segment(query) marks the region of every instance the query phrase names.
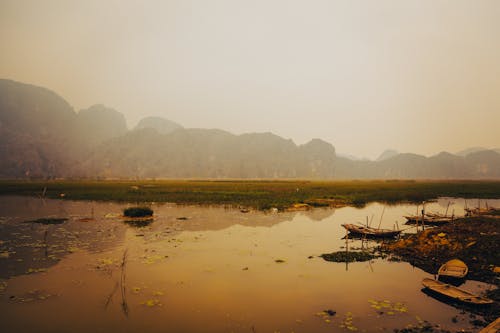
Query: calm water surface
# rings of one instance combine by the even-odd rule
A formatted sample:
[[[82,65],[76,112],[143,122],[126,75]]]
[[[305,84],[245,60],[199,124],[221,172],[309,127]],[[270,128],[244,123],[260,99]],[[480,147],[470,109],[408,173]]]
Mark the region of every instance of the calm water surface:
[[[363,332],[389,332],[424,319],[450,330],[466,329],[474,331],[469,314],[421,293],[421,279],[434,276],[403,262],[392,262],[380,259],[359,263],[334,263],[325,261],[317,255],[345,249],[343,223],[363,222],[373,215],[373,225],[378,225],[383,210],[382,227],[393,229],[397,220],[399,228],[405,228],[403,214],[416,213],[415,205],[384,206],[375,202],[363,208],[317,209],[305,212],[274,213],[250,212],[245,214],[236,209],[197,206],[153,205],[155,216],[152,223],[144,227],[127,224],[119,216],[127,204],[50,200],[22,197],[0,197],[0,315],[3,332],[340,332],[352,330]],[[45,225],[24,222],[34,219],[49,216],[70,218],[65,224]],[[467,281],[462,287],[475,292],[482,292],[492,287],[476,281]],[[427,205],[427,211],[444,212],[450,199],[445,198]],[[449,211],[459,215],[463,214],[464,199],[454,199]],[[361,244],[360,240],[349,240],[349,248],[374,247],[375,243]],[[319,314],[328,308],[337,312],[332,317]],[[490,200],[488,204],[500,206],[500,201]]]

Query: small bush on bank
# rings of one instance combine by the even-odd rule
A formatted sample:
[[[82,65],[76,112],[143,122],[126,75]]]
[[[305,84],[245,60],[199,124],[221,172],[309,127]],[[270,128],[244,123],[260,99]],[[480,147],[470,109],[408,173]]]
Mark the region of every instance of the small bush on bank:
[[[124,216],[129,217],[146,217],[151,216],[153,215],[153,211],[151,208],[147,207],[131,207],[130,208],[126,208],[123,212]]]

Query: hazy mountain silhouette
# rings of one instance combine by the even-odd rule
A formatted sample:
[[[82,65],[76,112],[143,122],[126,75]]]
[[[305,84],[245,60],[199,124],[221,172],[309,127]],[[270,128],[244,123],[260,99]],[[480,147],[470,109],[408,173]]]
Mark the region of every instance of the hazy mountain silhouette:
[[[399,152],[395,150],[387,149],[389,150],[385,150],[376,160],[377,161],[382,161],[390,158],[395,156],[399,154]]]
[[[467,163],[472,169],[473,174],[485,177],[496,178],[500,178],[500,153],[496,150],[485,150],[472,153],[466,156],[465,159]]]
[[[253,133],[238,135],[215,129],[185,129],[180,125],[166,119],[155,117],[148,117],[141,120],[134,130],[128,130],[124,116],[120,112],[101,105],[95,105],[76,113],[65,100],[50,90],[9,80],[0,80],[0,178],[86,177],[93,178],[320,178],[328,179],[409,178],[447,179],[472,178],[500,178],[500,154],[493,150],[474,149],[462,156],[444,152],[431,157],[387,151],[382,154],[377,161],[355,160],[337,156],[334,148],[331,144],[315,138],[302,146],[271,133]]]
[[[78,111],[77,124],[79,135],[85,140],[86,144],[93,146],[94,145],[109,139],[123,135],[128,131],[125,117],[119,112],[100,104]]]
[[[494,148],[490,149],[482,147],[472,147],[460,151],[455,154],[456,155],[465,157],[466,156],[472,153],[491,150],[496,152],[499,153],[500,153],[500,148]]]
[[[48,89],[20,83],[8,80],[0,80],[0,156],[0,172],[2,177],[45,177],[63,174],[68,170],[81,150],[79,144],[74,138],[77,115],[66,101]]]
[[[94,153],[83,163],[77,173],[86,177],[98,177],[179,178],[194,177],[232,178],[256,178],[333,177],[335,150],[330,144],[319,140],[314,140],[305,145],[297,146],[290,140],[286,140],[270,133],[262,133],[235,135],[221,130],[195,129],[179,129],[168,134],[161,134],[150,128],[130,132],[124,136],[113,139],[98,147]]]
[[[464,157],[472,153],[480,151],[487,150],[487,148],[481,147],[470,147],[457,152],[454,154],[456,155]]]
[[[337,151],[337,157],[345,158],[350,160],[357,161],[364,161],[369,160],[368,158],[364,157],[362,157],[356,156],[352,154],[338,153]]]
[[[147,117],[140,120],[138,124],[136,125],[135,130],[146,128],[153,128],[161,134],[167,134],[175,130],[183,128],[182,126],[174,122],[164,118],[160,117]]]

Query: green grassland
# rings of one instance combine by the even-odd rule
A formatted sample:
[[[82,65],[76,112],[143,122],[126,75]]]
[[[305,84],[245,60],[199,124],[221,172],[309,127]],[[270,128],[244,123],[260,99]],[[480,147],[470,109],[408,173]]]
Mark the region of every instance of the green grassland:
[[[306,203],[312,206],[328,206],[351,205],[361,206],[367,203],[376,201],[388,203],[409,202],[420,202],[444,196],[470,198],[500,198],[500,181],[423,181],[401,180],[344,181],[267,180],[178,180],[112,181],[108,180],[84,181],[55,180],[47,181],[16,181],[2,180],[0,184],[0,195],[19,195],[42,196],[60,199],[135,202],[170,202],[182,204],[206,204],[240,206],[246,206],[258,209],[268,209],[272,207],[284,209],[298,203]]]

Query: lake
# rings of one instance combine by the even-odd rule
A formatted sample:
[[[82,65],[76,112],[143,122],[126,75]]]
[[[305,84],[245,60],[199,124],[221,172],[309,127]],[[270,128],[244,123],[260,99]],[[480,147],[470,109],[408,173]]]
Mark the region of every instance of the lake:
[[[270,213],[255,211],[244,213],[234,208],[153,204],[154,220],[146,226],[123,222],[122,210],[132,204],[44,199],[15,196],[0,197],[0,311],[3,332],[310,332],[388,332],[425,320],[449,330],[479,330],[471,324],[471,314],[441,302],[421,292],[421,279],[433,276],[407,263],[378,259],[356,263],[337,263],[324,261],[319,255],[346,249],[344,223],[365,223],[367,216],[376,227],[407,229],[402,215],[417,213],[417,207],[411,204],[389,205],[374,203],[361,208],[314,209],[309,211]],[[426,211],[444,212],[450,200],[449,214],[463,215],[464,200],[442,198],[426,205]],[[494,287],[477,281],[467,281],[462,288],[479,293]],[[65,217],[67,221],[61,224],[48,225],[26,222],[43,217]],[[349,250],[377,246],[375,242],[348,239]],[[500,200],[488,200],[489,205],[500,206]],[[331,310],[336,313],[330,317],[323,310]],[[476,205],[478,200],[468,200],[469,206]]]

